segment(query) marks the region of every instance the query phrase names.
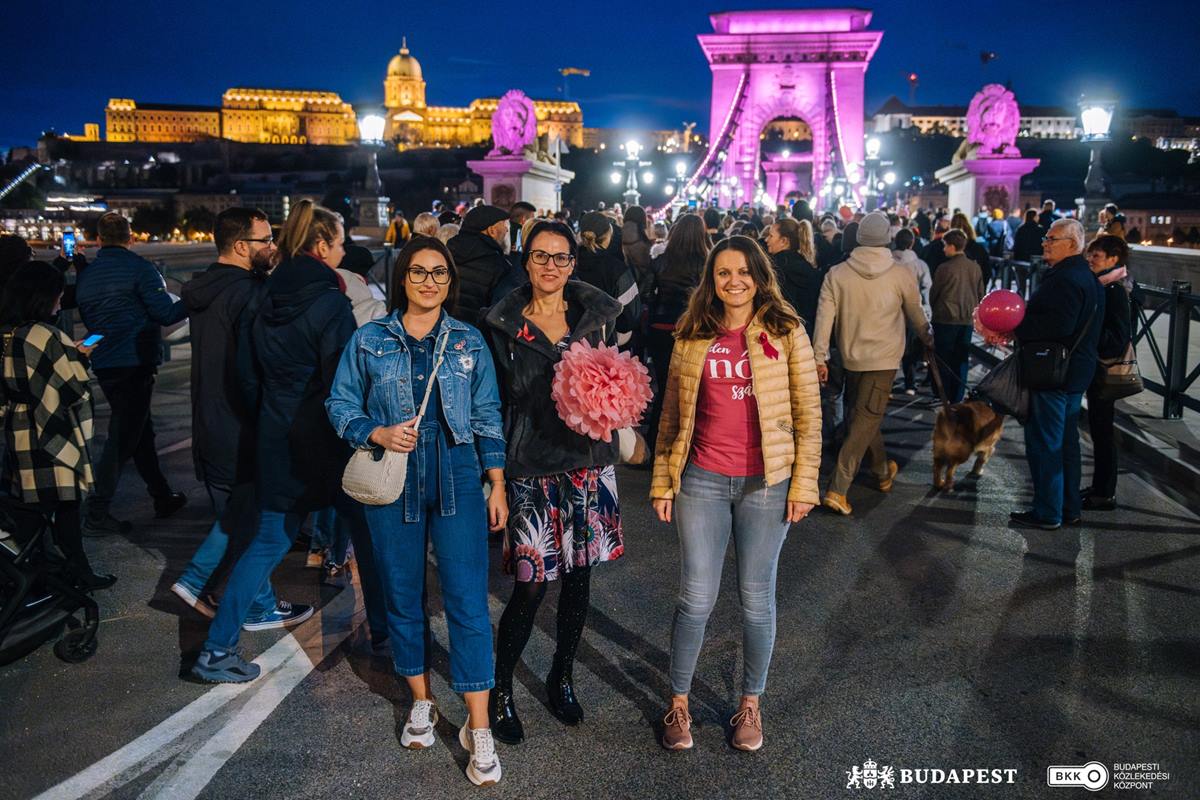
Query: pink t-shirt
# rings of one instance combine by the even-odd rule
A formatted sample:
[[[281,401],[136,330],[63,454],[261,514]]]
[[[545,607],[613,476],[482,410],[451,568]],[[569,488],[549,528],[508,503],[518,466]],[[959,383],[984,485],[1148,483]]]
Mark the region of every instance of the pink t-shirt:
[[[706,357],[701,378],[692,443],[692,461],[701,468],[731,477],[760,476],[764,471],[757,401],[754,394],[750,362],[743,328],[722,332],[711,346]]]

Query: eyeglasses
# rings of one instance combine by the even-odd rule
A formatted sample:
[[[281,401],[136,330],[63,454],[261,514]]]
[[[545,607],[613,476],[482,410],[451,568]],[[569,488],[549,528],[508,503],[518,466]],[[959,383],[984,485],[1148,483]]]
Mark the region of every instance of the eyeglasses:
[[[444,268],[440,268],[430,271],[420,268],[409,268],[407,271],[408,280],[414,284],[424,284],[428,277],[432,277],[434,283],[440,285],[444,285],[448,283],[450,279],[450,273],[448,269]]]
[[[576,259],[568,253],[560,253],[552,254],[548,252],[540,250],[530,250],[530,258],[534,264],[540,266],[545,265],[552,260],[556,268],[563,269],[569,268]]]
[[[239,241],[252,242],[262,243],[268,245],[273,244],[275,240],[273,236],[269,236],[264,238],[245,238],[239,239]]]
[[[1064,241],[1072,237],[1051,237],[1045,236],[1040,240],[1044,243],[1059,241]]]

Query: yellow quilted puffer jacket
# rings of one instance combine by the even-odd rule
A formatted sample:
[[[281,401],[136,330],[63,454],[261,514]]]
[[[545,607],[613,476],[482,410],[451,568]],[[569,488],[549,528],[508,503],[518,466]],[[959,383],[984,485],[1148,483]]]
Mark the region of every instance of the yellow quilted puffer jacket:
[[[821,448],[821,413],[819,387],[811,343],[802,325],[782,339],[765,332],[758,315],[748,325],[745,333],[758,408],[766,485],[770,486],[790,477],[788,501],[819,504],[818,482]],[[681,477],[689,456],[695,420],[695,412],[704,362],[714,339],[675,340],[661,415],[650,493],[651,499],[674,499],[680,488]],[[764,333],[777,356],[770,358],[760,339]]]

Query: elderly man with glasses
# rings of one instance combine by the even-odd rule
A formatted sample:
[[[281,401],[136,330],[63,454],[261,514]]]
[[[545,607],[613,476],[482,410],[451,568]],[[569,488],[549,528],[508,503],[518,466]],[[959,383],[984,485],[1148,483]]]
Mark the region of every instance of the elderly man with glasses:
[[[1025,428],[1026,451],[1034,486],[1033,509],[1009,515],[1015,525],[1053,530],[1063,525],[1079,525],[1081,512],[1081,464],[1078,423],[1082,396],[1093,378],[1098,357],[1097,349],[1104,311],[1104,295],[1084,256],[1084,228],[1077,219],[1061,219],[1052,224],[1043,240],[1043,259],[1050,268],[1028,303],[1025,317],[1014,333],[1021,346],[1045,351],[1048,345],[1061,344],[1069,353],[1065,376],[1060,386],[1030,391],[1030,416]]]

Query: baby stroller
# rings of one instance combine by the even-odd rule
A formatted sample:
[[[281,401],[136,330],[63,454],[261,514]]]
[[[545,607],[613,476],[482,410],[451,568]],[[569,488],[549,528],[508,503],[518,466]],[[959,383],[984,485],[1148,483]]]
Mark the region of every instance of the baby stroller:
[[[85,661],[96,652],[99,615],[98,604],[75,584],[67,570],[65,561],[50,544],[53,517],[51,513],[35,505],[24,504],[10,497],[0,495],[0,666],[17,660],[48,641],[57,639],[53,651],[63,661],[74,663]],[[75,615],[80,611],[84,612],[82,624]]]

